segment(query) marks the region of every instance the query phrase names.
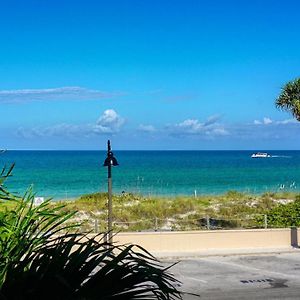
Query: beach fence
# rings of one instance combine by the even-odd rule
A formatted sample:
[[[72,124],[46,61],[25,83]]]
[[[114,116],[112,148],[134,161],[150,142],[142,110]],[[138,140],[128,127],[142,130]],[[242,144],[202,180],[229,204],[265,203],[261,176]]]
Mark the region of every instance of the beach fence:
[[[141,232],[174,231],[207,230],[216,230],[239,229],[262,229],[283,228],[282,224],[276,224],[265,214],[256,214],[252,215],[235,217],[221,217],[205,215],[198,218],[188,218],[184,219],[176,218],[158,218],[158,217],[128,221],[115,220],[113,223],[113,229],[117,232]],[[106,220],[95,218],[90,221],[90,227],[86,231],[92,231],[96,233],[102,232],[106,230]],[[300,216],[299,218],[293,219],[295,226],[300,222]],[[287,225],[283,227],[289,228],[291,226]]]

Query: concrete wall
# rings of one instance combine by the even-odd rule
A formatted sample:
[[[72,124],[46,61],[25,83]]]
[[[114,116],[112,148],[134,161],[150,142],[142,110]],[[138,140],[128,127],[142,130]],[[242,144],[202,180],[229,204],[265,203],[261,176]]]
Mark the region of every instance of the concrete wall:
[[[150,232],[128,233],[119,233],[114,238],[114,242],[121,244],[130,243],[137,244],[152,252],[193,252],[206,250],[221,249],[255,248],[278,248],[291,246],[291,229],[257,229],[255,230],[229,230],[207,231],[193,231],[171,232]]]

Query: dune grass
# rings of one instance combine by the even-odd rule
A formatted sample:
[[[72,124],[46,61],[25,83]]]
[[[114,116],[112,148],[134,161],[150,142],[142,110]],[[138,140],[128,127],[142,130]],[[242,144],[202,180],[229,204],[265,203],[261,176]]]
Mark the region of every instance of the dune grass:
[[[212,229],[223,228],[241,228],[264,227],[264,219],[263,215],[266,214],[273,220],[270,215],[270,211],[274,210],[279,206],[285,207],[285,203],[294,202],[297,197],[296,193],[285,192],[279,193],[266,193],[259,195],[253,195],[242,193],[235,191],[230,191],[221,195],[203,195],[196,197],[187,196],[167,197],[146,197],[141,195],[127,194],[113,195],[113,212],[114,230],[119,231],[142,231],[165,230],[188,230],[203,229],[207,228],[207,215],[210,219],[210,224]],[[77,223],[78,222],[82,223],[81,228],[82,232],[95,231],[102,232],[106,230],[107,210],[107,193],[95,193],[83,195],[74,201],[52,201],[53,206],[64,204],[64,210],[68,212],[76,211],[78,212],[69,222]],[[6,210],[14,210],[14,203],[2,201],[0,204],[0,213]]]
[[[196,197],[181,196],[173,197],[146,197],[139,195],[129,194],[113,195],[113,211],[114,229],[122,231],[175,230],[203,229],[207,227],[207,216],[210,217],[212,228],[237,228],[264,227],[264,219],[262,216],[283,203],[293,202],[297,198],[297,193],[267,193],[260,195],[251,195],[242,193],[235,191],[229,191],[225,194],[221,195],[208,195]],[[66,204],[65,209],[71,211],[75,210],[79,212],[74,222],[83,222],[82,231],[91,231],[95,230],[102,231],[106,230],[107,208],[107,193],[96,193],[84,195],[74,201],[62,202]],[[53,202],[53,205],[59,205],[60,202]]]

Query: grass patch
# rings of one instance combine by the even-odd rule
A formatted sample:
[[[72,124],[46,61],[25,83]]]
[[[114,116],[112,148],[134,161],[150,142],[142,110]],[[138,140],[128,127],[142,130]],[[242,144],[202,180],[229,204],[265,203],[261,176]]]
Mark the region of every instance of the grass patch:
[[[260,227],[264,226],[263,217],[254,217],[258,215],[267,214],[269,210],[274,209],[280,205],[284,205],[282,201],[293,202],[296,198],[297,194],[289,193],[265,193],[261,195],[251,195],[229,190],[226,194],[213,196],[211,195],[195,197],[184,196],[170,197],[146,197],[139,195],[129,194],[113,195],[113,211],[114,229],[121,231],[176,230],[183,230],[202,229],[206,228],[206,216],[210,216],[212,228],[235,228]],[[63,202],[69,211],[78,210],[76,222],[83,222],[82,231],[95,230],[96,223],[100,232],[106,230],[107,208],[107,193],[97,193],[84,195],[73,201]],[[60,204],[56,202],[55,205]]]
[[[207,226],[207,216],[210,217],[211,228],[239,228],[264,227],[264,214],[268,214],[268,218],[273,221],[269,211],[277,212],[276,208],[278,207],[282,210],[289,203],[293,203],[297,197],[297,194],[289,193],[265,193],[261,195],[251,195],[229,190],[226,194],[220,195],[211,195],[194,197],[188,196],[166,197],[146,197],[139,195],[129,194],[113,195],[113,212],[114,230],[119,231],[139,231],[162,230],[186,230],[205,229]],[[53,206],[64,204],[64,210],[68,212],[76,211],[78,212],[70,222],[78,223],[82,223],[81,230],[85,232],[97,230],[101,232],[106,230],[107,211],[107,193],[96,193],[84,195],[75,200],[71,201],[52,202]],[[10,210],[14,210],[14,203],[2,201],[0,204],[0,211]],[[273,225],[286,223],[272,221]]]

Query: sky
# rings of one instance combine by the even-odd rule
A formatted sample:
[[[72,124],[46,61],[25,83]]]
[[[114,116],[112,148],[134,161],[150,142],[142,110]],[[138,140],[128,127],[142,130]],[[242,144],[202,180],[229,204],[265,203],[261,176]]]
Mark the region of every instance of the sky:
[[[120,150],[228,150],[300,149],[300,123],[295,121],[289,114],[276,109],[274,103],[285,83],[300,76],[300,2],[295,0],[238,0],[205,0],[159,0],[71,1],[12,0],[0,2],[0,149],[104,150],[106,146],[106,140],[111,139],[113,148]]]

